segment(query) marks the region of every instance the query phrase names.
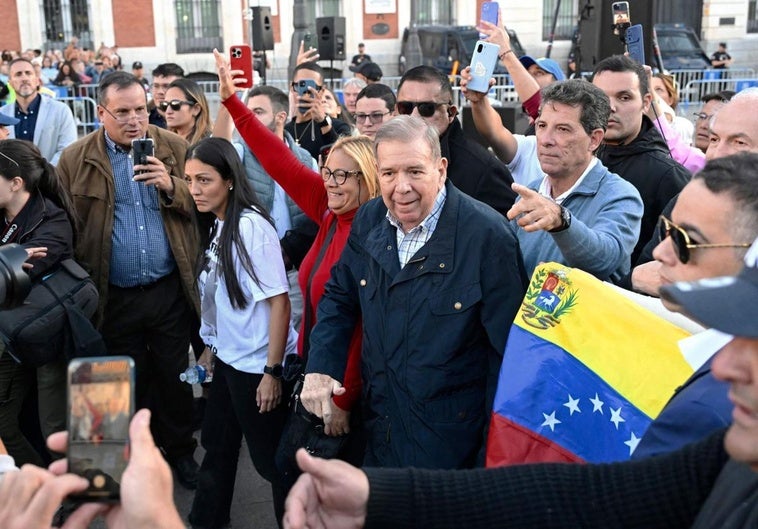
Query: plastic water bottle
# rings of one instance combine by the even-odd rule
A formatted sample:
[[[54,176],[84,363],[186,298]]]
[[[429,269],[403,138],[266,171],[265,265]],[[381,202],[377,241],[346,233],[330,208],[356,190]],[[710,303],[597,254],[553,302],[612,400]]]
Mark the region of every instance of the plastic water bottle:
[[[208,377],[206,369],[200,365],[195,365],[187,368],[184,372],[180,373],[179,377],[180,381],[185,382],[189,384],[197,384],[205,382],[210,381],[210,377]]]

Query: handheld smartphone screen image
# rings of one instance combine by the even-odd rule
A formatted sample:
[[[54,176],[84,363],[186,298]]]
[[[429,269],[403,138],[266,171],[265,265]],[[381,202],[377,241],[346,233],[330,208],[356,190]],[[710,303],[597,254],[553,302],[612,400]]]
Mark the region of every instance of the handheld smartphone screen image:
[[[631,24],[629,6],[629,2],[625,1],[615,2],[612,5],[612,10],[614,34],[619,35],[627,29]]]
[[[88,479],[90,487],[72,498],[79,501],[117,501],[119,497],[121,479],[128,462],[129,423],[134,411],[134,361],[128,357],[113,356],[73,359],[68,366],[68,471]]]

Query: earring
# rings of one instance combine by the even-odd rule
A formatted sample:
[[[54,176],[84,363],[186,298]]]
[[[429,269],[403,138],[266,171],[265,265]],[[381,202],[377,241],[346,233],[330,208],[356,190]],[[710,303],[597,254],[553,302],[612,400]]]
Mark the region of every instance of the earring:
[[[233,185],[230,185],[229,187],[229,191],[232,191],[233,189]]]

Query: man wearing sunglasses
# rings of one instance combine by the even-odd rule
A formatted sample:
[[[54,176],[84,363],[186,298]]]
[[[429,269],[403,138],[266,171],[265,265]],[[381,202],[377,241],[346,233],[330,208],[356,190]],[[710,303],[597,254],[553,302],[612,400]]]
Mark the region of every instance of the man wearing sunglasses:
[[[758,153],[744,153],[708,161],[706,165],[681,192],[669,217],[661,216],[658,226],[661,241],[653,251],[662,287],[681,281],[692,281],[737,274],[743,265],[743,258],[752,241],[758,236]],[[632,457],[637,459],[675,450],[731,423],[732,404],[728,401],[726,385],[716,380],[711,372],[712,356],[700,366],[689,380],[679,388],[644,435]],[[706,341],[711,343],[711,353],[715,353],[724,343],[719,337],[706,332],[685,342],[685,348],[688,342],[704,350]],[[670,310],[678,311],[679,307],[663,296],[663,304]]]
[[[322,103],[322,94],[324,86],[324,70],[314,62],[303,62],[295,67],[291,84],[291,93],[295,100],[295,105],[292,119],[285,125],[285,129],[295,140],[296,144],[307,150],[314,159],[318,159],[320,149],[324,146],[335,142],[341,136],[350,134],[351,129],[348,124],[338,119],[329,117],[324,110]],[[305,82],[316,86],[306,86]]]
[[[515,200],[516,194],[509,188],[513,181],[509,170],[502,162],[476,142],[465,137],[462,127],[457,117],[457,108],[453,102],[453,92],[448,77],[434,67],[426,66],[418,66],[407,71],[402,77],[398,86],[396,107],[397,113],[417,116],[436,128],[439,134],[442,154],[448,161],[447,176],[457,188],[466,194],[489,205],[505,216]]]
[[[183,68],[177,64],[173,63],[164,63],[157,66],[152,72],[152,98],[149,119],[149,124],[165,129],[168,127],[165,118],[165,108],[161,106],[165,99],[165,94],[172,82],[179,78],[183,78],[185,74]]]
[[[392,118],[395,114],[396,98],[394,93],[390,87],[380,83],[375,83],[368,85],[358,93],[355,106],[356,110],[353,116],[355,120],[355,125],[360,133],[373,139],[377,131],[381,125]]]

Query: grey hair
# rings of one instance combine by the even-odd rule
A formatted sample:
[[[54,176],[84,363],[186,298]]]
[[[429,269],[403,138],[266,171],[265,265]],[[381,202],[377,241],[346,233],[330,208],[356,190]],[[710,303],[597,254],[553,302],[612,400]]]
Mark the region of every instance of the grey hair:
[[[367,86],[367,83],[361,79],[356,77],[354,77],[347,80],[343,83],[343,90],[349,86],[354,85],[355,85],[361,90]]]
[[[742,90],[732,97],[730,101],[740,101],[749,99],[750,101],[758,99],[758,87],[750,87]]]
[[[605,132],[611,111],[609,98],[603,91],[591,83],[581,79],[572,79],[553,83],[542,89],[540,111],[549,103],[559,103],[574,107],[580,107],[580,122],[583,128],[588,135],[595,129],[601,129]]]
[[[381,143],[387,141],[394,141],[408,144],[413,143],[416,139],[421,138],[429,145],[431,154],[433,160],[437,160],[441,158],[441,149],[439,139],[439,134],[436,128],[420,118],[409,115],[400,115],[383,124],[378,130],[375,136],[374,143],[374,148],[375,156],[378,152],[378,148]]]

